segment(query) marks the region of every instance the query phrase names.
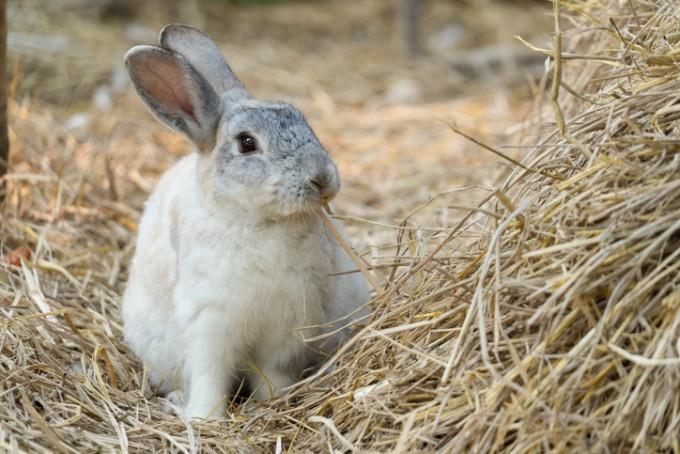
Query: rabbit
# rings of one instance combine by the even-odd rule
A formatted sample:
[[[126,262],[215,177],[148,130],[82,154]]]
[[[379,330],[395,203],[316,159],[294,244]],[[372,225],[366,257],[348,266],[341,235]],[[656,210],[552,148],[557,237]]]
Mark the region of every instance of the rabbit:
[[[164,174],[146,204],[139,226],[137,244],[122,304],[125,342],[146,365],[150,384],[162,394],[172,395],[182,389],[187,398],[182,410],[189,418],[224,418],[229,397],[240,379],[246,382],[254,399],[261,401],[280,396],[308,370],[317,366],[348,336],[348,323],[367,314],[368,282],[323,224],[317,209],[332,200],[341,188],[338,169],[300,112],[287,103],[255,100],[238,80],[209,36],[188,25],[170,24],[160,32],[160,46],[135,46],[125,54],[125,65],[135,89],[152,114],[164,124],[186,136],[196,151],[183,158]]]

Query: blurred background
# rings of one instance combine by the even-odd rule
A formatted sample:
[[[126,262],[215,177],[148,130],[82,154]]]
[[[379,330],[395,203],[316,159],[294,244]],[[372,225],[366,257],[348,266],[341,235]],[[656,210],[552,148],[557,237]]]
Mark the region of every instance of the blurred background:
[[[14,172],[29,171],[36,163],[23,162],[21,148],[41,146],[28,140],[36,126],[52,132],[65,144],[63,153],[44,158],[51,167],[76,166],[95,191],[103,191],[112,199],[138,210],[160,174],[190,149],[182,138],[156,123],[133,92],[122,65],[123,54],[133,45],[157,43],[158,32],[167,22],[189,23],[210,33],[245,86],[257,97],[291,102],[301,109],[338,163],[345,185],[337,204],[340,212],[395,223],[433,195],[450,190],[459,204],[469,204],[482,197],[506,166],[498,158],[450,131],[449,122],[493,146],[517,141],[518,125],[529,112],[536,85],[544,70],[544,56],[527,49],[514,35],[547,47],[552,26],[550,1],[539,0],[365,0],[361,2],[269,0],[8,0],[10,98]],[[437,220],[449,198],[426,215],[428,223],[449,224],[448,214]],[[38,123],[18,121],[23,117],[42,118]],[[505,151],[521,158],[521,147]]]

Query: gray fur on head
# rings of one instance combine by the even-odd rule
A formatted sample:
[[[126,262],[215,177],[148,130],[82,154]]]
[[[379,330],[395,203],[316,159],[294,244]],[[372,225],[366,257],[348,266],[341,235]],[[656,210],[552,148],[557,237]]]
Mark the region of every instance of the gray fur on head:
[[[173,24],[164,28],[160,36],[161,46],[136,46],[125,57],[126,66],[136,90],[151,112],[162,122],[185,135],[195,146],[201,157],[199,168],[203,182],[202,186],[215,206],[237,206],[270,218],[295,214],[331,200],[339,190],[340,180],[336,167],[300,112],[288,104],[254,100],[236,77],[212,40],[206,35],[190,26]],[[239,145],[245,136],[254,141],[257,149],[246,153]]]

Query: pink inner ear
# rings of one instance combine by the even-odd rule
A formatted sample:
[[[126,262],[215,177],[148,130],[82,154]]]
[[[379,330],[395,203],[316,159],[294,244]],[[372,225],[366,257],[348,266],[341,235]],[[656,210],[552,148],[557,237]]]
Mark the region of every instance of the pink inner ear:
[[[174,109],[178,109],[193,118],[195,109],[188,91],[185,85],[186,82],[182,70],[179,65],[160,61],[155,61],[146,65],[149,77],[147,88],[150,94],[160,103]]]

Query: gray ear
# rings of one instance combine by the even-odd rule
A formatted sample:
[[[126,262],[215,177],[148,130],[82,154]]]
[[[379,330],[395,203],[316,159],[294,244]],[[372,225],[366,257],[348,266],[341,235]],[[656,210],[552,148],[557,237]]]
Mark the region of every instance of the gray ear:
[[[157,46],[135,46],[125,56],[126,68],[136,90],[149,109],[161,122],[186,135],[200,152],[209,152],[215,147],[217,125],[222,113],[222,102],[205,78],[180,54]]]
[[[221,95],[225,95],[229,98],[236,99],[250,96],[230,68],[217,47],[208,35],[191,26],[179,24],[169,24],[160,32],[160,45],[182,55],[202,74],[217,93]]]

